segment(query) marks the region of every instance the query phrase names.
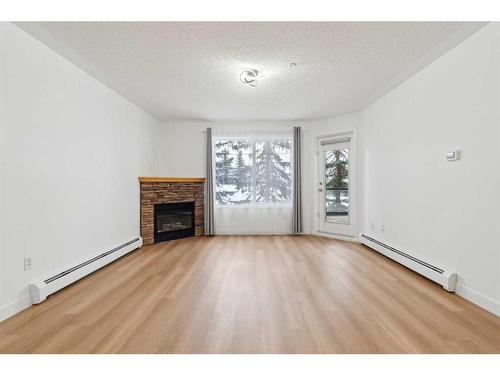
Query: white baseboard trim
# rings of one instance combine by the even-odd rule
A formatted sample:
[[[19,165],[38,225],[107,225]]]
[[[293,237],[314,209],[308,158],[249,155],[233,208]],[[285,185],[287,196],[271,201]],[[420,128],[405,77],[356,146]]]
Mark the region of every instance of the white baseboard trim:
[[[494,300],[486,296],[463,285],[458,283],[456,287],[455,293],[459,295],[465,299],[494,314],[500,317],[500,302]]]
[[[30,294],[26,294],[16,300],[5,305],[0,308],[0,322],[5,320],[27,308],[32,305]]]
[[[337,235],[327,233],[318,231],[314,231],[310,234],[317,236],[328,238],[353,242],[359,243],[360,242],[356,236],[354,237],[352,237]]]

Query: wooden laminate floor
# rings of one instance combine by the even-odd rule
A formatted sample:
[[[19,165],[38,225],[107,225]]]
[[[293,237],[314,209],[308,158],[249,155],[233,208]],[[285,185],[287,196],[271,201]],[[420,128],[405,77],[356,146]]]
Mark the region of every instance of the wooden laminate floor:
[[[0,352],[27,353],[467,353],[500,352],[500,319],[369,249],[361,245],[313,236],[219,236],[210,238],[202,237],[178,240],[146,247],[134,252],[49,298],[46,302],[28,309],[0,324]]]

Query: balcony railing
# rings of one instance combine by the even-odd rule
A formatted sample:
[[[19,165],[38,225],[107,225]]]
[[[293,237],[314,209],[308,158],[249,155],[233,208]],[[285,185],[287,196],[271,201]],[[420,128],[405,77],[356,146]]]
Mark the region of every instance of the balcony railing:
[[[343,188],[337,189],[327,188],[325,197],[326,205],[326,216],[347,216],[349,213],[349,192],[348,188]]]

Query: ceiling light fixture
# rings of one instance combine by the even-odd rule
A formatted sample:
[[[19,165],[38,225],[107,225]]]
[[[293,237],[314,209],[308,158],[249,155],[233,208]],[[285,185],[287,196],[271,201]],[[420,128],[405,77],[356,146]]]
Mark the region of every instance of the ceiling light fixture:
[[[259,78],[262,78],[262,76],[259,76],[259,72],[254,69],[250,69],[252,70],[247,70],[243,71],[240,75],[240,81],[245,84],[246,84],[251,87],[258,87],[259,82],[258,81]]]

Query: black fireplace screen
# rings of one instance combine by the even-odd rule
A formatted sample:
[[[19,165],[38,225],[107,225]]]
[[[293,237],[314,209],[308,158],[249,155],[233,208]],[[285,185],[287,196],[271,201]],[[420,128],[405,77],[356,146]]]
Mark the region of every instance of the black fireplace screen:
[[[157,232],[161,233],[178,230],[187,229],[191,227],[191,223],[192,213],[189,211],[183,211],[172,214],[159,214],[157,218]]]
[[[155,242],[158,242],[185,237],[194,236],[194,202],[182,202],[176,203],[159,204],[154,206],[155,234]]]

